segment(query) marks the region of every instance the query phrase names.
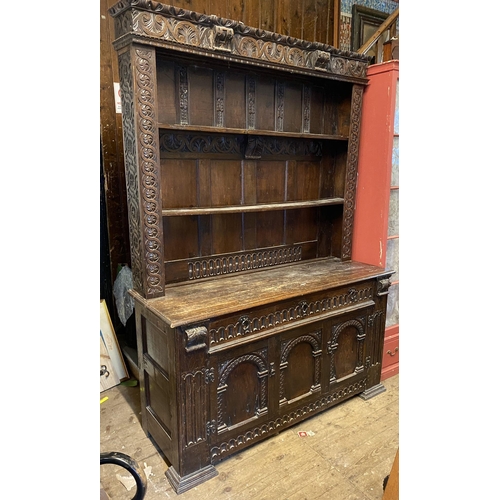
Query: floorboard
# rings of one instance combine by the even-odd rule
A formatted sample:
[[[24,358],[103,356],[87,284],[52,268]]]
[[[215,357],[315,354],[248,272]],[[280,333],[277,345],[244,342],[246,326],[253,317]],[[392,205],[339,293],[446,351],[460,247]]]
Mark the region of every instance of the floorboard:
[[[130,455],[145,471],[148,478],[148,488],[145,500],[167,499],[194,500],[224,499],[237,500],[255,499],[264,500],[381,500],[383,495],[383,480],[390,473],[399,444],[399,374],[383,381],[386,391],[367,401],[356,397],[294,426],[217,464],[218,476],[180,495],[175,493],[165,476],[167,466],[155,447],[144,433],[140,424],[140,387],[116,386],[100,394],[107,397],[100,407],[100,452],[118,451]],[[126,490],[128,472],[114,465],[101,466],[100,485],[111,500],[130,500],[136,489]],[[298,437],[298,431],[309,431],[308,437]]]

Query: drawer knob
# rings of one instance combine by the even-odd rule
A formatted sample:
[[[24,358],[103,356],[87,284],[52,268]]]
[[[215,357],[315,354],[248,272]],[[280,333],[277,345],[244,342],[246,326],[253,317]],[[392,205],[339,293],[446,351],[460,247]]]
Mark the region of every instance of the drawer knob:
[[[391,355],[389,356],[393,356],[398,352],[399,348],[397,346],[394,350],[394,352],[393,352],[390,350],[387,351],[387,354]]]

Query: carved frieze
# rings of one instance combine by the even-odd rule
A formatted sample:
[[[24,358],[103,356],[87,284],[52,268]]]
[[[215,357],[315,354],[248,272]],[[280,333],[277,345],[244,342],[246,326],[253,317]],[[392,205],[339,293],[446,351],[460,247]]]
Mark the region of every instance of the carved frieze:
[[[226,134],[222,135],[175,132],[164,130],[160,132],[160,150],[162,154],[173,156],[180,154],[224,154],[235,155],[242,158],[244,149],[244,139],[240,136]]]
[[[301,246],[297,245],[273,250],[266,250],[242,254],[224,256],[205,259],[194,260],[188,262],[188,274],[189,280],[192,280],[235,273],[300,261],[302,255]]]
[[[245,320],[245,328],[241,325],[242,319],[217,328],[213,328],[209,330],[209,345],[212,346],[239,337],[255,332],[266,330],[285,323],[291,323],[310,316],[313,317],[319,314],[357,304],[360,304],[373,298],[373,290],[371,286],[356,288],[354,294],[352,290],[339,292],[334,295],[325,298],[321,300],[309,301],[302,301],[292,306],[265,314],[253,316],[244,316]]]
[[[246,26],[241,22],[195,12],[148,0],[122,0],[110,9],[111,14],[115,19],[116,47],[129,43],[126,37],[146,38],[154,41],[158,44],[177,47],[192,51],[220,53],[260,65],[277,65],[305,70],[310,73],[325,73],[354,78],[365,78],[370,58],[354,52],[343,51],[322,43],[307,41],[280,34]]]

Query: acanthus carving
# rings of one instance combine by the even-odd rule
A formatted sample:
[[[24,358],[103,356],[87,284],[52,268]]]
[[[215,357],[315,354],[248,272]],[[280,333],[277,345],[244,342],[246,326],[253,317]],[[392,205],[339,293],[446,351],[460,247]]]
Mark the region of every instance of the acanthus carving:
[[[364,78],[369,62],[369,57],[353,52],[343,51],[322,43],[303,40],[256,28],[246,26],[241,22],[195,12],[148,0],[123,0],[109,10],[111,14],[116,20],[117,47],[127,40],[119,40],[129,34],[151,38],[167,43],[180,44],[196,49],[218,51],[253,60],[257,63],[272,63],[317,72],[326,72],[345,76]],[[125,15],[128,19],[122,20]]]
[[[352,101],[350,121],[350,135],[351,139],[348,146],[347,161],[346,184],[344,199],[343,231],[342,238],[342,259],[346,260],[351,259],[354,211],[356,190],[358,157],[361,111],[363,91],[363,87],[359,85],[354,85],[352,91]]]

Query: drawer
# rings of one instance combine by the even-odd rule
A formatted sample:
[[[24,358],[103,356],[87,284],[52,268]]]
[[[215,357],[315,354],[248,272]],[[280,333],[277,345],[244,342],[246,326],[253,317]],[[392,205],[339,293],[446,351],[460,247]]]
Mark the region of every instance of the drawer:
[[[209,326],[209,344],[210,350],[220,348],[225,344],[229,344],[243,337],[249,338],[255,335],[264,334],[267,330],[271,335],[274,330],[285,327],[302,324],[374,305],[373,299],[376,289],[376,284],[373,280],[345,287],[341,287],[320,293],[303,296],[299,299],[279,302],[264,307],[242,312],[237,315],[233,315],[211,319]]]
[[[382,380],[399,373],[399,333],[394,335],[386,338],[384,342],[382,364]]]

